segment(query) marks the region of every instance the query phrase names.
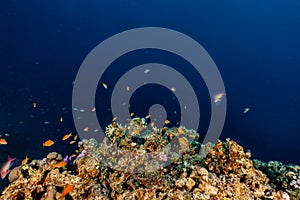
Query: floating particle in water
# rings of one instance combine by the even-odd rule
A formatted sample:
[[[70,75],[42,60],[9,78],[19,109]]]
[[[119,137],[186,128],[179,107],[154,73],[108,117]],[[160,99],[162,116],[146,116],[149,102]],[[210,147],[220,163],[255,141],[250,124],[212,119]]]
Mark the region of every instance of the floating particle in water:
[[[115,116],[112,120],[113,121],[117,121],[115,120],[119,117]]]
[[[24,124],[25,122],[24,121],[20,121],[19,124]]]
[[[130,87],[128,86],[126,86],[126,90],[129,91],[130,89]]]
[[[95,112],[96,110],[95,106],[92,110],[92,112]]]
[[[85,112],[85,110],[84,109],[80,109],[80,112]]]
[[[147,119],[148,119],[152,116],[148,115],[144,118]]]
[[[249,108],[245,108],[243,112],[245,114],[251,109]]]
[[[33,108],[36,108],[37,107],[37,103],[35,102],[33,102]]]
[[[47,125],[51,123],[48,121],[44,121],[44,125],[45,123]]]
[[[83,129],[84,132],[88,132],[89,131],[89,127],[87,127]]]
[[[174,87],[172,87],[171,90],[172,92],[176,92],[176,88]]]
[[[131,113],[130,114],[131,118],[134,114],[134,112],[133,112]]]
[[[144,72],[146,74],[150,72],[150,69],[145,69]]]
[[[63,121],[63,117],[61,116],[59,121],[62,123]]]
[[[103,82],[102,84],[105,89],[109,88],[108,87],[108,85],[107,84]]]

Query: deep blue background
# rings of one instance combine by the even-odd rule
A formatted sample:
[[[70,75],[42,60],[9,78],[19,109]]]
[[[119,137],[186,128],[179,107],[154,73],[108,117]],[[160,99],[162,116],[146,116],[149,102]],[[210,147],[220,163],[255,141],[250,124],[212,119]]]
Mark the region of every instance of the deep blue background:
[[[0,146],[0,163],[6,161],[8,155],[17,158],[16,165],[27,155],[31,158],[41,158],[51,151],[58,151],[64,155],[71,154],[75,147],[61,141],[61,136],[70,131],[75,132],[71,111],[72,83],[82,62],[89,52],[102,41],[113,35],[125,30],[140,27],[152,26],[170,28],[188,35],[200,43],[211,56],[217,65],[224,81],[228,103],[228,109],[226,123],[220,139],[230,137],[251,151],[254,157],[264,161],[277,160],[287,163],[299,164],[300,142],[300,107],[299,80],[300,64],[300,2],[296,0],[282,1],[239,0],[227,1],[195,0],[191,1],[157,0],[148,1],[144,0],[99,0],[81,1],[77,0],[27,1],[12,0],[0,2],[0,134],[10,132],[10,137],[5,137],[9,144]],[[178,68],[178,59],[164,56],[164,52],[155,52],[142,56],[144,52],[137,52],[136,56],[133,54],[111,67],[104,79],[113,82],[116,74],[123,70],[122,66],[145,63],[155,60]],[[132,100],[136,105],[137,112],[144,113],[142,104],[138,104],[138,95],[147,92],[156,95],[160,92],[165,92],[169,102],[172,94],[158,88],[141,88]],[[201,78],[195,76],[187,66],[184,73],[193,84],[199,84],[198,93],[205,92]],[[57,143],[47,150],[40,144],[50,138]],[[210,114],[208,101],[204,99],[200,100],[204,114]],[[111,117],[104,106],[98,105],[101,111]],[[203,121],[203,129],[207,127],[209,115]],[[250,107],[250,112],[243,114],[244,107]],[[37,102],[38,108],[32,109],[32,102]],[[149,99],[149,104],[162,100]],[[58,122],[60,116],[64,117],[64,123]],[[50,125],[45,125],[43,121],[51,121]],[[104,120],[102,124],[109,123]]]

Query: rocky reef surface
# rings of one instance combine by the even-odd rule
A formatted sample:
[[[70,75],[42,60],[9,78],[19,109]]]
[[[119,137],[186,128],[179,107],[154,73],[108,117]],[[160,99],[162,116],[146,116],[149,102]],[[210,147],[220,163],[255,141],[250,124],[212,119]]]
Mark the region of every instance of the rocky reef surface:
[[[245,152],[242,146],[229,139],[212,144],[201,145],[198,141],[199,135],[195,131],[180,127],[158,129],[152,125],[147,125],[144,119],[135,118],[125,125],[121,125],[114,122],[105,129],[107,137],[99,144],[93,139],[79,141],[79,146],[75,154],[71,156],[73,159],[64,160],[60,154],[55,152],[48,154],[46,158],[39,160],[34,160],[29,163],[14,168],[9,175],[10,184],[5,188],[0,197],[1,200],[19,200],[23,199],[30,200],[51,200],[55,199],[76,200],[84,199],[97,200],[113,199],[117,200],[128,199],[180,199],[184,200],[193,199],[223,200],[228,199],[244,200],[257,199],[272,199],[277,200],[282,199],[300,200],[300,167],[295,165],[284,165],[279,162],[271,161],[267,163],[251,159],[251,152]],[[173,146],[177,151],[167,146],[172,140],[176,140]],[[198,151],[206,153],[201,155]]]

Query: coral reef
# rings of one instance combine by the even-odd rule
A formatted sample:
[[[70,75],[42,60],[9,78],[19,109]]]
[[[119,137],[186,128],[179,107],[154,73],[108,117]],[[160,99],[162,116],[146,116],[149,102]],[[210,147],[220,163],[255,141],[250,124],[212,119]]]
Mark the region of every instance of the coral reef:
[[[223,142],[219,140],[215,145],[211,144],[202,145],[198,142],[199,136],[195,131],[189,130],[184,127],[178,127],[157,129],[156,127],[147,125],[144,119],[134,118],[127,124],[123,126],[114,122],[106,128],[107,138],[99,144],[93,139],[80,141],[74,162],[65,162],[60,154],[53,152],[49,154],[43,160],[34,160],[27,164],[14,168],[9,175],[10,184],[5,188],[0,197],[1,200],[17,200],[21,199],[32,200],[39,199],[43,200],[62,199],[78,200],[83,199],[99,200],[112,199],[120,200],[125,199],[212,199],[220,200],[229,199],[239,199],[243,200],[252,199],[299,199],[299,176],[300,170],[299,166],[288,165],[286,166],[278,162],[263,163],[257,160],[251,160],[251,152],[245,152],[242,146],[229,139]],[[173,148],[167,145],[174,139],[178,140],[174,144]],[[200,148],[206,151],[205,155],[199,155]],[[173,152],[175,146],[180,152]],[[123,152],[131,152],[129,156]]]

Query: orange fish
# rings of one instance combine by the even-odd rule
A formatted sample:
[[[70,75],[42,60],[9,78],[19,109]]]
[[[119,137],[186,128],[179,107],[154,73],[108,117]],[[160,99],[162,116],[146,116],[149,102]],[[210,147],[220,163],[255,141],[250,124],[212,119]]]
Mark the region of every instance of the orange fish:
[[[62,139],[62,140],[66,140],[72,136],[72,133],[70,133],[65,135],[64,135]]]
[[[63,167],[67,165],[67,162],[66,161],[63,161],[59,162],[55,164],[52,165],[52,168],[59,168]]]
[[[26,158],[22,160],[21,165],[23,165],[27,164],[27,163],[29,159],[26,155]]]
[[[59,198],[57,199],[60,200],[68,194],[74,187],[74,185],[68,185],[62,192]]]
[[[217,94],[213,97],[213,102],[217,104],[221,102],[222,98],[225,96],[225,92],[221,92]]]
[[[43,146],[48,147],[52,146],[54,143],[52,140],[48,140],[44,142],[43,145]]]
[[[7,143],[7,141],[3,138],[1,138],[0,141],[0,145],[6,145]]]

